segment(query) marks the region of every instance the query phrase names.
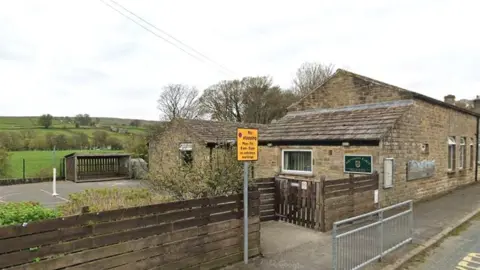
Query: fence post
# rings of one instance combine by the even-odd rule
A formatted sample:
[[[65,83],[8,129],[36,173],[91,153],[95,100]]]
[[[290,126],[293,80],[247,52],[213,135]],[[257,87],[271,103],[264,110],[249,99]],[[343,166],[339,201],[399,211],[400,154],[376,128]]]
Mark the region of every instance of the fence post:
[[[23,180],[27,179],[26,178],[25,171],[26,170],[25,166],[26,168],[25,163],[25,159],[23,159],[22,163],[23,161],[22,169],[23,167]]]
[[[380,256],[379,261],[381,262],[383,258],[383,253],[384,249],[383,245],[384,241],[383,219],[383,211],[381,211],[379,212],[380,226],[379,240],[380,242]]]
[[[409,204],[409,207],[411,211],[410,214],[410,236],[412,239],[411,243],[412,241],[413,243],[414,229],[414,224],[413,207],[413,200],[411,200]]]
[[[318,183],[316,203],[319,208],[318,218],[317,221],[319,225],[322,232],[326,232],[326,228],[325,207],[325,187],[324,189],[326,177],[323,174],[320,178],[320,182]]]
[[[333,270],[337,270],[337,226],[334,222],[332,230],[332,268]]]

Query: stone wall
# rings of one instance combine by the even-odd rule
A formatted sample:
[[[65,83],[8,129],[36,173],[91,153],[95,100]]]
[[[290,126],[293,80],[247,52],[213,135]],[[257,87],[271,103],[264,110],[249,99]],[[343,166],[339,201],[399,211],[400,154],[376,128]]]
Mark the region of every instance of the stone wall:
[[[476,117],[450,109],[430,104],[423,101],[416,100],[413,108],[399,120],[395,128],[385,137],[382,143],[382,151],[380,155],[380,159],[391,157],[395,158],[396,169],[394,175],[394,183],[392,188],[380,189],[380,199],[383,205],[388,205],[410,199],[419,200],[443,193],[462,185],[475,181],[475,171],[476,161],[470,167],[470,144],[473,143],[474,158],[475,160],[476,142]],[[409,160],[423,161],[424,160],[435,161],[435,173],[433,177],[406,181],[406,165]],[[456,169],[450,172],[448,170],[448,136],[455,136],[457,145],[456,150]],[[460,137],[467,137],[467,142],[466,168],[461,170],[458,168],[459,162],[459,151]],[[428,144],[428,151],[422,150],[422,145]],[[381,174],[380,181],[383,188],[383,174]],[[380,172],[383,172],[383,166],[380,166]]]
[[[358,78],[346,72],[341,71],[329,80],[322,86],[289,108],[290,111],[301,110],[313,108],[334,108],[354,105],[392,101],[412,98],[411,94],[407,92],[401,92],[395,89],[375,84]]]
[[[255,164],[255,176],[260,178],[280,175],[291,178],[306,179],[319,179],[323,174],[327,180],[332,179],[338,179],[348,177],[348,174],[343,174],[343,160],[344,154],[372,155],[374,166],[373,171],[378,170],[382,164],[378,159],[380,151],[380,148],[375,146],[350,146],[346,147],[342,146],[288,146],[259,146],[259,159]],[[308,176],[284,173],[281,171],[282,149],[312,149],[313,165],[313,174]]]
[[[197,140],[182,124],[174,123],[155,141],[149,149],[149,169],[150,173],[154,173],[160,170],[167,170],[173,166],[177,166],[181,164],[180,147],[180,143],[193,143],[192,152],[194,162],[201,162],[209,160],[210,154],[210,150],[205,143]]]

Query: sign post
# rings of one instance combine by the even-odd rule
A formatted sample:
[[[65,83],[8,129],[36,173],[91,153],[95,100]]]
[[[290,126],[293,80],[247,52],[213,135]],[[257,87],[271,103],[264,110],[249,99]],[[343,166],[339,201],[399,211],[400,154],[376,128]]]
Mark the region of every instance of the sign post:
[[[243,197],[244,205],[243,209],[244,213],[244,263],[248,265],[248,189],[249,161],[254,161],[258,160],[258,129],[253,129],[237,128],[237,161],[244,161],[244,172],[243,193]]]

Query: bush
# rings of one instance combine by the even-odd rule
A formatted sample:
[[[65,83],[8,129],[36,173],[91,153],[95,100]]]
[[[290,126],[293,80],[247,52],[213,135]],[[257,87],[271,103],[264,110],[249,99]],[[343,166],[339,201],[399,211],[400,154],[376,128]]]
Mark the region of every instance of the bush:
[[[21,224],[25,222],[29,223],[30,222],[54,218],[59,217],[59,212],[55,210],[46,208],[42,206],[36,202],[11,202],[0,204],[0,225],[10,225]]]
[[[160,165],[150,170],[148,179],[145,181],[151,189],[157,192],[167,192],[169,195],[178,200],[185,200],[206,197],[210,197],[235,194],[242,193],[243,183],[243,164],[236,159],[236,149],[233,147],[221,147],[213,149],[211,156],[206,158],[201,155],[193,155],[193,163],[185,165],[180,161],[175,164]],[[150,160],[151,163],[163,164],[160,156],[160,160]],[[164,155],[160,153],[159,156]]]
[[[140,206],[165,202],[171,201],[170,197],[155,194],[145,189],[133,188],[105,188],[103,189],[88,189],[82,192],[70,194],[68,198],[70,201],[60,206],[59,210],[64,216],[80,214],[83,207],[88,206],[91,212],[95,212],[111,210],[123,208]]]
[[[6,149],[0,148],[0,177],[7,177],[10,171],[9,153],[8,152]]]

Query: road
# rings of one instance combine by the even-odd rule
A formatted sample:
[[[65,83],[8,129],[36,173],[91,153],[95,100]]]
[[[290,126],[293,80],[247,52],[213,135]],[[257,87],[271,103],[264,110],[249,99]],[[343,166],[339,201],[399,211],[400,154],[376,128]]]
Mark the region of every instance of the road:
[[[480,270],[480,216],[477,216],[464,226],[453,231],[451,235],[446,238],[440,245],[422,256],[417,257],[414,262],[404,267],[403,270],[411,270],[415,269],[422,270],[441,270],[445,269],[466,270]]]

